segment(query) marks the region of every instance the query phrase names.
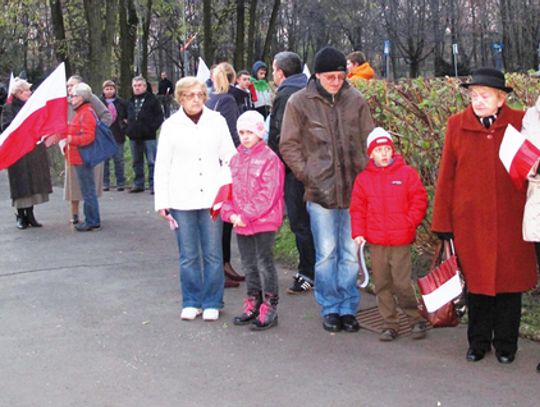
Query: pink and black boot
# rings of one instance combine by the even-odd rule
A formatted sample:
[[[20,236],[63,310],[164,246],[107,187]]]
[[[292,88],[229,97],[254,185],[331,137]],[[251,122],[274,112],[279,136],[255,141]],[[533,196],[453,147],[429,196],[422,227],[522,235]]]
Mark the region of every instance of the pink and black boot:
[[[265,299],[260,306],[257,318],[253,322],[250,328],[253,331],[260,331],[268,329],[277,325],[278,323],[277,307],[278,301],[278,295],[267,294],[265,295]]]
[[[262,302],[262,294],[260,293],[255,296],[249,296],[244,299],[243,308],[243,312],[241,315],[234,317],[233,322],[234,325],[244,325],[248,324],[257,318],[259,314],[259,308]]]

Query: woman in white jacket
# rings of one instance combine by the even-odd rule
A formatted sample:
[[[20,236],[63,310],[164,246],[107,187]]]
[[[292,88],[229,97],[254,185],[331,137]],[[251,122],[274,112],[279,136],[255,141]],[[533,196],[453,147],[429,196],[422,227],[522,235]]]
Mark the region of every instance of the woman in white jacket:
[[[178,225],[176,235],[180,256],[179,264],[183,307],[181,317],[185,320],[192,320],[202,313],[203,319],[209,321],[217,320],[223,304],[224,276],[221,245],[222,231],[222,223],[220,219],[213,221],[209,210],[219,189],[230,177],[228,162],[236,152],[225,120],[220,114],[209,109],[204,106],[208,96],[207,86],[193,77],[186,77],[177,82],[175,90],[175,97],[181,108],[163,123],[159,139],[154,176],[155,198],[155,209],[163,218],[168,219],[171,215]]]

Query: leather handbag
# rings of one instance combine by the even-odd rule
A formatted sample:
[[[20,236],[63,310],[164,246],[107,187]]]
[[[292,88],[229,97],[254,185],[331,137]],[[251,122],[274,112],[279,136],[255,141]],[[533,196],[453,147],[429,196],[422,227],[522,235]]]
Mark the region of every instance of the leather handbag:
[[[88,145],[80,147],[78,149],[84,164],[89,167],[93,167],[101,162],[110,158],[118,151],[118,146],[110,129],[107,125],[97,118],[96,114],[93,112],[96,119],[95,138],[93,142]]]
[[[455,302],[461,302],[464,285],[459,268],[452,240],[443,240],[438,246],[429,271],[427,275],[418,279],[417,282],[421,298],[419,301],[419,309],[422,315],[430,322],[433,327],[443,327],[456,326],[459,322],[456,310]]]

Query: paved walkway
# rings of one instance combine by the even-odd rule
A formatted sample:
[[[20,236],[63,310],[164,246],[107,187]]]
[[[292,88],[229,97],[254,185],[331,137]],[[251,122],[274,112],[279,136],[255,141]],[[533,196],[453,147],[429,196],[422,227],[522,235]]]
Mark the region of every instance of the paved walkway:
[[[45,226],[40,229],[17,230],[10,206],[6,171],[1,171],[0,179],[0,407],[67,406],[147,407],[212,406],[537,406],[540,398],[540,376],[534,370],[540,359],[540,344],[521,339],[517,360],[510,366],[499,365],[492,354],[476,365],[465,361],[466,332],[464,327],[432,330],[425,341],[413,341],[408,336],[387,344],[380,343],[375,334],[362,330],[356,334],[329,334],[322,329],[317,307],[312,295],[297,297],[284,294],[293,272],[279,268],[281,291],[280,326],[258,334],[231,324],[231,318],[241,307],[244,288],[226,290],[224,313],[218,322],[182,322],[179,318],[179,296],[176,245],[168,226],[153,213],[153,201],[150,195],[111,191],[100,199],[103,230],[93,233],[79,233],[69,230],[67,204],[62,201],[62,190],[56,188],[50,202],[36,207],[36,216]],[[373,299],[365,296],[361,306],[373,305]],[[239,260],[232,261],[239,269]]]

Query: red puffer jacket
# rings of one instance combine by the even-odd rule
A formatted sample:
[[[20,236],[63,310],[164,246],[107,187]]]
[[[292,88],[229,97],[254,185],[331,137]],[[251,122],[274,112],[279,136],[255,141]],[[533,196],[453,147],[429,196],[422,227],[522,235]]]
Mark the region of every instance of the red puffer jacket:
[[[275,153],[262,141],[250,149],[246,149],[241,144],[238,148],[238,153],[231,159],[230,164],[232,179],[232,200],[224,202],[220,212],[223,220],[230,222],[230,217],[234,214],[238,214],[247,226],[243,227],[235,227],[236,234],[251,235],[262,232],[277,231],[282,224],[284,211],[284,167],[281,161]]]
[[[421,222],[426,214],[427,202],[427,194],[416,171],[405,163],[400,155],[395,154],[393,163],[386,167],[376,167],[372,159],[364,171],[356,177],[353,189],[350,208],[352,237],[364,236],[368,243],[387,246],[397,246],[409,244],[415,240],[417,227]]]
[[[77,108],[75,115],[69,125],[67,135],[72,136],[71,142],[65,145],[64,150],[66,159],[70,165],[82,165],[83,163],[82,159],[78,150],[78,147],[88,145],[93,142],[95,138],[96,118],[90,103],[84,103]]]

